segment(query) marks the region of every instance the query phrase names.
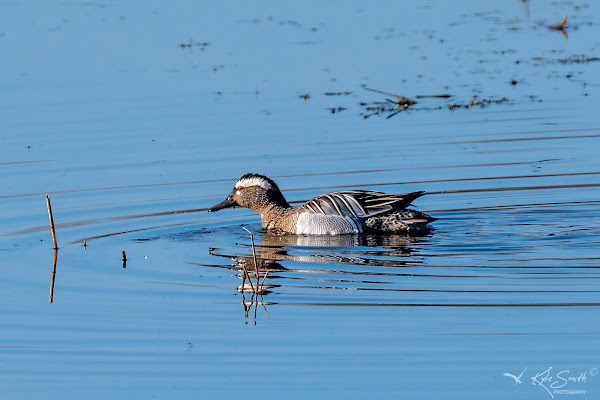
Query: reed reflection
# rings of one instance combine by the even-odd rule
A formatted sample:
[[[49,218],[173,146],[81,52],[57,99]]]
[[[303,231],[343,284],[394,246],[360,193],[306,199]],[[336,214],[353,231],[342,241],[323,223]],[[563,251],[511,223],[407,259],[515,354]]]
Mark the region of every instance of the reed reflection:
[[[53,303],[54,291],[56,273],[57,261],[58,253],[58,249],[54,249],[53,267],[52,270],[50,287],[49,302],[49,303]]]

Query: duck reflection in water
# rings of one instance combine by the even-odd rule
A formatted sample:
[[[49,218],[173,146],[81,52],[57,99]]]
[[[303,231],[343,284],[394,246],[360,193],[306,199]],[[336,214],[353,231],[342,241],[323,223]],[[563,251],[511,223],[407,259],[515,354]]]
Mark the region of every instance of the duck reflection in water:
[[[261,295],[272,293],[279,285],[275,283],[277,278],[282,278],[281,273],[286,273],[286,277],[290,278],[288,273],[306,273],[329,274],[342,272],[328,269],[300,268],[286,268],[279,262],[284,261],[292,261],[315,264],[328,264],[391,267],[401,267],[408,263],[401,259],[415,256],[416,250],[410,246],[423,239],[404,235],[356,235],[316,236],[280,235],[263,232],[262,243],[258,243],[256,247],[256,258],[252,255],[240,255],[220,254],[211,250],[211,255],[228,258],[235,263],[225,267],[239,272],[238,276],[244,282],[237,289],[241,292],[252,292],[256,291]],[[298,276],[293,279],[309,279],[302,276]],[[258,270],[259,279],[257,284],[256,270]],[[410,263],[416,262],[412,258]]]

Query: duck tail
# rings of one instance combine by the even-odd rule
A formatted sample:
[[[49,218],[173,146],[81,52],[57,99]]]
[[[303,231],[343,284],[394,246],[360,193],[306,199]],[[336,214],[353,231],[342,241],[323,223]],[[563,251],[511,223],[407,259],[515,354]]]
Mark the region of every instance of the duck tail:
[[[403,209],[407,207],[416,199],[426,194],[426,192],[424,191],[416,191],[418,192],[413,192],[403,195],[403,200],[401,204],[401,209]]]

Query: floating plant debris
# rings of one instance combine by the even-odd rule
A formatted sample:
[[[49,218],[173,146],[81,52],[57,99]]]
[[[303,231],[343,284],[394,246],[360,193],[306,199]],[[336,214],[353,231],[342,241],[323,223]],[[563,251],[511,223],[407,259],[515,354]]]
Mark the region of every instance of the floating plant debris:
[[[448,94],[439,94],[437,95],[418,95],[415,97],[419,99],[424,98],[449,98],[453,97],[452,95]]]
[[[181,42],[178,46],[183,49],[187,49],[186,48],[190,49],[193,47],[199,47],[202,51],[206,50],[204,49],[210,45],[210,43],[208,42],[196,42],[190,39],[187,43],[185,42]]]
[[[325,92],[324,95],[327,96],[347,96],[353,93],[350,91],[345,91],[343,92]]]
[[[549,26],[548,28],[552,30],[564,30],[564,28],[567,22],[567,17],[568,16],[564,15],[560,23],[553,25]]]
[[[560,59],[556,61],[562,64],[577,64],[595,62],[600,61],[600,57],[587,57],[584,55],[574,55],[566,58]]]
[[[365,85],[361,86],[366,90],[372,91],[377,93],[384,94],[396,97],[396,101],[391,100],[389,99],[385,99],[389,102],[395,103],[398,106],[406,108],[413,105],[418,103],[416,101],[406,97],[387,92],[386,92],[379,90],[370,88]]]

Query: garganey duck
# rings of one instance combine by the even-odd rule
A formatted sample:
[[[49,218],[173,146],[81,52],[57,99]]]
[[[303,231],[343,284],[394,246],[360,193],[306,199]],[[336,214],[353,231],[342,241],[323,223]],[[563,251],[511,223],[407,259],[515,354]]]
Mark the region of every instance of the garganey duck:
[[[261,217],[262,227],[274,233],[306,235],[330,235],[372,233],[392,233],[425,234],[431,229],[428,224],[436,219],[422,212],[406,208],[415,199],[424,195],[424,191],[401,194],[391,194],[375,191],[356,190],[327,193],[316,197],[298,207],[290,206],[274,181],[263,175],[249,173],[241,177],[235,185],[233,190],[225,200],[208,209],[209,213],[226,208],[238,206],[255,210]]]

